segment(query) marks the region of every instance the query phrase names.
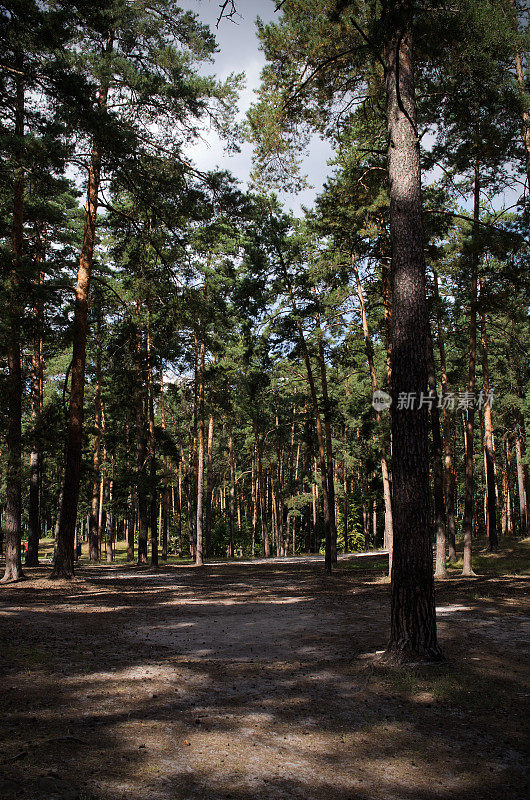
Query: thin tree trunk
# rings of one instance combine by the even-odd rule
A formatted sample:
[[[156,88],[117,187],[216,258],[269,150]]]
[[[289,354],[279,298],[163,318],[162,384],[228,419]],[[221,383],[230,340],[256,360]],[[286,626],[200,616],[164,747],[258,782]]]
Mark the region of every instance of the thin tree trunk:
[[[385,513],[384,548],[389,550],[389,575],[391,575],[392,561],[393,528],[392,519],[391,489],[384,435],[381,411],[374,406],[375,414],[379,429],[380,441],[380,454]],[[372,389],[374,396],[378,389],[378,385],[374,362],[374,357],[362,287],[355,257],[352,253],[352,261],[361,313],[361,320]]]
[[[322,392],[324,424],[326,447],[327,485],[330,520],[331,548],[331,561],[332,565],[337,565],[337,548],[336,509],[333,458],[331,424],[331,411],[328,392],[327,375],[324,352],[323,340],[320,322],[320,316],[317,311],[316,318],[317,340]],[[317,301],[316,292],[313,286],[313,295]]]
[[[230,538],[230,558],[234,558],[235,552],[235,466],[234,459],[233,438],[232,427],[230,424],[228,441],[229,451],[230,490],[229,493],[229,516]]]
[[[427,338],[427,313],[425,291],[425,263],[423,247],[421,184],[419,145],[415,124],[416,112],[410,19],[412,14],[411,3],[404,2],[405,21],[401,20],[385,49],[386,112],[389,140],[390,224],[392,248],[392,399],[393,485],[393,526],[394,530],[391,601],[391,630],[387,653],[397,659],[438,659],[442,656],[437,641],[432,556],[429,519],[428,422],[426,409],[400,409],[398,399],[412,392],[418,398],[427,385],[426,344]]]
[[[466,411],[465,420],[466,435],[465,440],[466,445],[465,456],[465,498],[463,523],[464,549],[464,555],[462,575],[471,577],[475,574],[472,568],[472,544],[475,486],[473,453],[474,447],[474,399],[476,383],[477,310],[478,271],[479,255],[477,238],[480,209],[480,183],[478,155],[475,159],[474,172],[474,207],[473,244],[471,256],[470,320],[469,325],[469,341],[468,396],[472,400]]]
[[[136,429],[137,437],[136,441],[137,459],[137,496],[138,518],[138,538],[137,557],[139,565],[148,563],[148,522],[146,465],[147,453],[146,418],[146,400],[144,388],[144,370],[141,365],[145,357],[142,339],[141,312],[141,304],[137,299],[137,340],[135,369],[136,373]]]
[[[38,558],[39,542],[41,534],[41,495],[42,473],[42,455],[39,437],[33,431],[30,459],[30,479],[28,521],[28,548],[25,560],[25,566],[38,566]],[[31,417],[32,425],[35,426],[43,406],[43,319],[44,311],[42,298],[39,296],[35,302],[34,313],[35,329],[33,339],[32,369],[31,406]],[[39,291],[43,281],[43,274],[40,270],[38,284]],[[39,238],[39,251],[42,246]],[[38,260],[42,254],[38,253]]]
[[[95,427],[93,458],[93,475],[91,509],[89,528],[89,560],[96,563],[99,559],[99,500],[101,437],[101,310],[98,306],[96,313],[96,356],[95,389],[94,393],[95,415],[94,427]]]
[[[197,506],[196,529],[196,541],[195,562],[197,566],[203,566],[203,514],[204,492],[204,395],[205,344],[203,339],[200,343],[199,354],[198,389],[198,454],[197,477]]]
[[[21,483],[22,423],[22,382],[20,328],[23,311],[23,304],[19,282],[20,278],[19,274],[23,243],[24,186],[23,149],[25,106],[25,98],[23,78],[23,60],[21,54],[17,54],[15,61],[19,73],[15,79],[15,135],[18,141],[17,151],[15,155],[15,170],[13,194],[12,241],[12,263],[9,277],[8,292],[8,307],[9,325],[7,347],[8,374],[7,379],[8,420],[7,431],[6,507],[5,516],[5,569],[2,582],[18,581],[24,577],[21,559],[21,518],[22,506]]]
[[[456,536],[455,513],[455,499],[451,428],[451,420],[448,408],[444,401],[442,413],[442,429],[444,448],[444,491],[447,525],[448,560],[451,564],[456,561]],[[439,294],[437,272],[433,269],[435,300],[437,323],[437,334],[440,359],[441,384],[442,398],[447,396],[448,386],[444,337]]]
[[[89,291],[96,236],[96,224],[101,165],[101,150],[99,142],[95,138],[92,147],[85,216],[83,242],[76,281],[73,332],[73,350],[71,368],[70,404],[66,448],[63,496],[58,531],[58,545],[53,569],[50,578],[71,578],[74,573],[73,553],[74,533],[76,524],[81,472],[85,373]],[[106,109],[108,85],[102,84],[99,90],[99,109]],[[109,36],[106,50],[112,50],[113,38]]]
[[[213,481],[213,442],[214,424],[213,415],[210,411],[208,426],[207,451],[207,474],[206,487],[205,510],[204,537],[204,549],[205,557],[209,557],[211,548],[212,501]]]
[[[493,436],[492,411],[489,396],[490,390],[486,324],[484,312],[480,314],[481,329],[482,353],[483,392],[485,401],[484,408],[484,444],[487,498],[487,524],[489,548],[492,552],[498,551],[497,518],[497,498]]]
[[[515,35],[515,62],[517,79],[522,95],[527,99],[527,94],[526,85],[522,61],[518,33],[518,27],[517,12],[515,0],[511,0],[513,15],[513,24]],[[526,161],[527,187],[527,191],[530,191],[530,115],[526,104],[522,111],[523,129],[523,140],[525,151]]]
[[[521,425],[518,423],[515,436],[515,443],[516,463],[519,504],[520,536],[524,539],[527,535],[528,527],[528,512],[526,490],[525,479],[523,466],[524,440]]]
[[[148,301],[146,317],[146,380],[148,419],[149,442],[149,472],[150,494],[149,524],[151,536],[151,566],[157,568],[159,563],[158,542],[157,497],[157,485],[155,439],[154,396],[151,339],[150,314],[150,305]]]
[[[428,383],[429,389],[432,442],[433,483],[436,550],[435,577],[440,578],[447,578],[446,559],[446,535],[443,472],[443,453],[438,406],[437,389],[434,358],[434,352],[430,324],[428,323],[427,333],[428,337],[427,348]]]

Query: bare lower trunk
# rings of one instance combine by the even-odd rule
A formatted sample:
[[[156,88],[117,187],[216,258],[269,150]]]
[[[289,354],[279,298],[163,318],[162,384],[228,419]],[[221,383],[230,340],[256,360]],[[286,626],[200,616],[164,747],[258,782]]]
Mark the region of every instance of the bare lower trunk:
[[[390,222],[392,246],[392,362],[393,522],[394,532],[391,598],[391,630],[387,653],[395,659],[438,659],[442,656],[437,641],[432,556],[429,519],[428,422],[426,408],[400,409],[398,397],[412,393],[417,397],[427,389],[426,347],[427,337],[427,313],[425,293],[425,264],[423,248],[421,182],[418,139],[415,124],[416,114],[411,32],[408,22],[401,20],[385,49],[385,75],[389,142]],[[405,1],[403,9],[408,20],[411,15],[411,5]]]

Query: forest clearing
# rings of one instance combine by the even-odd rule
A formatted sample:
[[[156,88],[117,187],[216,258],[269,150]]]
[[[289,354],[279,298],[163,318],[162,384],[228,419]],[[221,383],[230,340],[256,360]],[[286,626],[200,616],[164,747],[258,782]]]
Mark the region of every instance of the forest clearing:
[[[455,573],[437,588],[438,631],[447,659],[440,664],[399,666],[382,663],[375,653],[386,645],[389,584],[385,576],[384,554],[341,561],[331,577],[322,572],[322,563],[292,564],[288,558],[253,566],[230,563],[202,568],[172,565],[155,572],[128,566],[81,566],[75,581],[50,585],[44,570],[32,570],[27,581],[1,590],[0,638],[3,656],[2,685],[7,689],[1,726],[3,771],[1,797],[78,800],[163,800],[167,798],[345,800],[473,798],[527,798],[528,651],[530,628],[527,587],[530,564],[530,541],[509,541],[501,554],[479,556],[481,576],[470,581]]]
[[[530,4],[524,0],[5,0],[0,5],[0,680],[2,693],[0,797],[37,800],[302,799],[460,800],[527,797],[528,587],[530,552]]]

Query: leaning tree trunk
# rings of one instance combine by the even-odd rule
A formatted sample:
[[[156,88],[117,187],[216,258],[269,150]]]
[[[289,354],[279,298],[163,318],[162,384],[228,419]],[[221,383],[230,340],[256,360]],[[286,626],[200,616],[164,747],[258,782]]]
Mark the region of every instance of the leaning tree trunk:
[[[427,314],[425,290],[425,263],[423,247],[421,181],[418,137],[415,124],[416,112],[411,30],[408,22],[401,21],[385,48],[386,111],[389,141],[390,219],[392,250],[392,368],[393,516],[394,535],[391,598],[391,631],[387,652],[390,657],[398,659],[438,659],[442,656],[437,640],[432,556],[429,517],[429,456],[427,411],[425,407],[411,409],[400,406],[400,398],[411,396],[418,398],[427,388],[426,346],[427,340]],[[406,2],[402,4],[407,20],[411,17],[411,4]]]
[[[21,462],[22,440],[22,386],[20,330],[23,308],[19,280],[20,261],[22,256],[23,232],[24,174],[23,164],[24,108],[23,60],[20,55],[16,60],[18,73],[15,79],[16,94],[15,101],[15,133],[18,143],[15,161],[12,231],[12,264],[9,277],[8,292],[8,307],[9,327],[7,337],[7,360],[8,364],[7,391],[8,422],[6,439],[8,452],[6,473],[5,550],[5,569],[2,582],[16,581],[24,577],[21,560]]]
[[[465,415],[465,495],[463,525],[464,549],[464,554],[462,575],[471,577],[475,574],[472,568],[472,544],[475,484],[473,455],[474,447],[474,398],[476,382],[477,311],[478,268],[479,254],[477,238],[480,209],[480,182],[478,157],[476,156],[474,170],[474,208],[473,243],[471,257],[470,319],[469,328],[468,396],[470,400]]]
[[[485,316],[482,312],[480,318],[481,325],[483,388],[484,400],[484,444],[487,492],[487,521],[489,548],[492,552],[496,552],[498,548],[497,521],[497,493],[495,471],[492,412],[490,398],[489,370],[487,346],[487,336]]]
[[[99,143],[95,139],[92,148],[84,226],[83,242],[76,281],[73,332],[73,348],[71,370],[70,402],[63,485],[63,499],[59,519],[57,549],[51,578],[71,578],[74,573],[74,542],[81,474],[86,351],[89,293],[96,234],[96,224],[101,166],[101,151]],[[108,85],[101,85],[99,92],[99,105],[101,109],[106,108],[108,89]]]

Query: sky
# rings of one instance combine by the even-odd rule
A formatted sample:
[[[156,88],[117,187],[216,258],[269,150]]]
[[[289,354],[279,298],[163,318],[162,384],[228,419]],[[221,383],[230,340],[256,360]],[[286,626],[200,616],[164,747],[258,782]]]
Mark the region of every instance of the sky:
[[[219,0],[180,0],[181,7],[195,12],[198,16],[215,34],[219,49],[213,64],[207,65],[206,71],[222,80],[232,72],[245,74],[246,86],[239,97],[239,119],[243,120],[255,97],[255,92],[259,87],[261,71],[265,63],[264,55],[259,49],[259,44],[256,34],[255,20],[259,15],[265,22],[275,18],[275,2],[271,0],[236,0],[238,15],[233,22],[225,18],[215,27],[220,11]],[[225,154],[223,144],[213,132],[205,131],[202,140],[186,150],[199,169],[204,170],[220,167],[229,170],[246,187],[252,167],[252,147],[248,144],[241,145],[241,153]],[[303,168],[312,188],[296,194],[278,193],[280,200],[296,214],[300,213],[302,205],[310,206],[329,174],[327,163],[332,154],[329,144],[314,136]]]

